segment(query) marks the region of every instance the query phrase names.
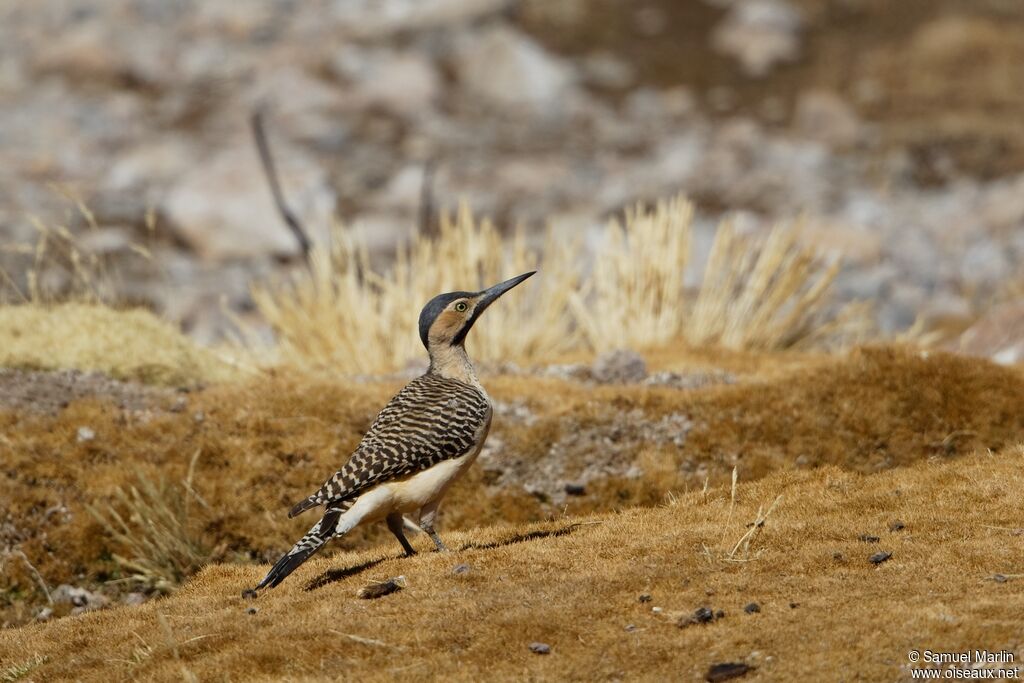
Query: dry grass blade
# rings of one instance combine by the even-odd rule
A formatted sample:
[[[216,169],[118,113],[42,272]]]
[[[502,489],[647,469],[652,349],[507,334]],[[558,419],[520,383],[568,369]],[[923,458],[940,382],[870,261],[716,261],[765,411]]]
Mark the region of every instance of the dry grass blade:
[[[49,657],[38,654],[23,662],[13,664],[1,670],[0,671],[0,683],[13,683],[22,679],[29,675],[36,668],[47,662]]]
[[[750,549],[752,544],[761,532],[768,518],[783,497],[780,495],[775,498],[766,511],[759,505],[757,516],[746,533],[740,538],[725,558],[729,561],[748,561],[750,558]]]

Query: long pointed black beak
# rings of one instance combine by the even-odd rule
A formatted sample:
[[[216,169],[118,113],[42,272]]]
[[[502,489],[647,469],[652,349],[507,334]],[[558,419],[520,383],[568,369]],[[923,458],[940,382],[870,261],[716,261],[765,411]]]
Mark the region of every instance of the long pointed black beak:
[[[536,271],[530,271],[495,285],[479,293],[482,297],[478,303],[471,316],[462,329],[456,336],[452,343],[459,344],[463,343],[469,331],[475,322],[486,309],[488,307],[505,293],[530,277],[536,273]]]
[[[481,292],[483,297],[477,306],[474,312],[474,318],[481,313],[492,303],[508,291],[521,283],[537,272],[535,271],[530,271],[495,285]]]

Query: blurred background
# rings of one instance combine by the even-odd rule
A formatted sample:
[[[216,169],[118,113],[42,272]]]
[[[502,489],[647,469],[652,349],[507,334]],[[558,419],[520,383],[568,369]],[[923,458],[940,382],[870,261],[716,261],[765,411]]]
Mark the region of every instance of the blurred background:
[[[73,266],[54,258],[39,269],[39,239],[48,231],[66,230],[82,250],[100,256],[117,277],[118,299],[152,308],[203,342],[218,342],[230,326],[225,310],[245,316],[253,308],[250,283],[298,267],[298,245],[274,208],[249,130],[249,115],[261,105],[288,201],[320,242],[337,222],[365,241],[374,260],[384,264],[423,224],[424,200],[431,215],[465,202],[507,232],[518,226],[537,236],[547,227],[592,249],[605,223],[631,205],[683,193],[695,201],[694,250],[705,255],[722,218],[749,234],[804,216],[801,240],[842,256],[844,267],[834,287],[838,302],[870,300],[879,330],[893,335],[912,327],[961,331],[996,310],[1004,326],[1020,323],[1024,222],[1024,3],[1014,0],[340,0],[235,2],[223,0],[38,0],[0,5],[0,259],[8,301],[27,289],[33,271],[51,293],[71,285]]]

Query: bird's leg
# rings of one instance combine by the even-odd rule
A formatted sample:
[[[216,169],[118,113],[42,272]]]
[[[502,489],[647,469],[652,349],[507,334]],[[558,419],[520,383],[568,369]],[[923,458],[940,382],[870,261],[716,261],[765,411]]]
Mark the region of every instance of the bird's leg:
[[[400,513],[393,513],[388,515],[386,519],[388,528],[395,536],[401,545],[407,558],[416,554],[415,550],[406,538],[404,534],[404,516]]]
[[[439,504],[437,503],[431,503],[420,510],[420,527],[431,539],[434,543],[438,552],[446,552],[449,550],[441,540],[434,528],[434,524]]]

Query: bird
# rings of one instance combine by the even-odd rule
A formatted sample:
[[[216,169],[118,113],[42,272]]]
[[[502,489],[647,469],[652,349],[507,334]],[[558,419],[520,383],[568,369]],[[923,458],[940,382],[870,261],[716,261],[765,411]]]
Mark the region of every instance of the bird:
[[[254,590],[275,587],[332,539],[340,538],[359,525],[384,520],[408,557],[416,553],[404,534],[406,527],[422,530],[431,538],[438,552],[448,550],[434,528],[439,505],[452,484],[470,467],[483,447],[490,428],[493,411],[491,400],[478,378],[464,345],[472,326],[493,302],[537,272],[532,270],[477,292],[455,291],[437,295],[426,304],[419,316],[419,336],[430,358],[427,372],[409,382],[385,405],[346,462],[312,494],[296,504],[289,512],[289,519],[316,507],[324,507],[324,514],[294,546],[278,560]],[[415,518],[415,524],[405,519],[407,514]]]

